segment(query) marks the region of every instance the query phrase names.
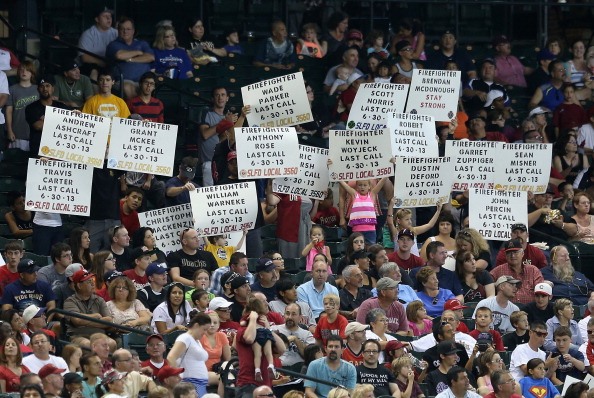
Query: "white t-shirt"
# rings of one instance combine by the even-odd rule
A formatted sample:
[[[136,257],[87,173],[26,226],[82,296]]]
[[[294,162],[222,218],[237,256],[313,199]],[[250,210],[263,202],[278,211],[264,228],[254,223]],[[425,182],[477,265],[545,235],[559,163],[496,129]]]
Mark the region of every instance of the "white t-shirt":
[[[586,123],[580,127],[578,131],[577,142],[578,146],[582,146],[586,148],[594,148],[594,129],[590,123]]]
[[[0,94],[3,94],[10,95],[7,75],[2,71],[0,71]],[[5,124],[5,118],[3,113],[0,109],[0,125]]]
[[[584,317],[583,319],[578,322],[578,327],[580,331],[582,338],[587,341],[587,335],[588,337],[587,330],[587,325],[589,321],[591,318],[590,314],[589,316]]]
[[[48,360],[41,360],[37,358],[33,353],[23,358],[22,363],[27,366],[32,373],[38,373],[41,368],[45,365],[52,364],[60,369],[65,369],[62,375],[69,372],[67,364],[63,358],[51,355]]]
[[[184,301],[186,316],[184,317],[181,311],[176,312],[175,321],[171,318],[168,311],[167,302],[163,302],[156,307],[153,313],[153,317],[151,321],[151,326],[155,334],[159,334],[159,333],[156,327],[155,321],[160,321],[166,323],[166,328],[169,329],[173,328],[176,325],[185,325],[189,320],[189,314],[192,309],[190,305],[187,301]]]
[[[208,379],[208,372],[205,363],[208,358],[208,354],[199,341],[195,340],[189,333],[184,333],[177,337],[176,342],[180,342],[185,345],[186,349],[178,360],[178,364],[176,366],[185,368],[185,372],[183,374],[183,378]],[[171,366],[175,366],[172,363]]]
[[[299,327],[294,331],[289,330],[284,324],[282,325],[275,325],[271,326],[271,330],[280,332],[281,333],[288,337],[291,336],[295,336],[305,345],[311,344],[315,344],[315,339],[310,331],[303,329]],[[297,363],[305,361],[300,354],[296,344],[294,343],[290,343],[286,350],[280,357],[281,362],[283,366],[291,366]]]
[[[515,331],[515,328],[511,325],[510,318],[511,314],[515,311],[519,311],[518,307],[510,301],[505,308],[500,307],[496,300],[497,295],[482,300],[478,303],[472,316],[472,319],[476,319],[476,308],[485,307],[491,309],[493,316],[493,321],[490,326],[495,330],[499,331],[502,334]]]
[[[530,360],[535,358],[539,358],[543,360],[543,362],[546,358],[545,352],[539,349],[535,351],[531,349],[527,342],[523,344],[518,345],[511,355],[510,365],[509,369],[511,374],[517,382],[525,376],[520,367],[525,364]]]

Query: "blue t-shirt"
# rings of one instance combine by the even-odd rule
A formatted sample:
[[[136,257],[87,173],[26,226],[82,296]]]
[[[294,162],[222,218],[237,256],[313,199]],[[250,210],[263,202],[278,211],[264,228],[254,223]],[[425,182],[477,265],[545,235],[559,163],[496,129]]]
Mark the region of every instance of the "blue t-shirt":
[[[569,362],[564,360],[563,355],[559,356],[559,363],[558,367],[556,371],[556,377],[563,383],[568,375],[577,379],[582,380],[587,373],[582,372],[575,368],[573,364]],[[579,351],[575,349],[570,348],[569,353],[572,357],[584,363],[584,355]],[[552,352],[555,353],[560,352],[555,348]]]
[[[519,382],[522,392],[522,396],[525,398],[553,398],[560,393],[551,381],[550,379],[546,378],[541,379],[537,379],[527,376],[522,378]]]
[[[6,286],[0,304],[9,304],[21,313],[30,305],[35,305],[41,308],[47,307],[47,303],[56,299],[55,295],[48,283],[43,281],[38,281],[31,285],[27,286],[23,285],[20,280],[18,280]]]
[[[307,370],[307,375],[318,379],[325,380],[335,385],[341,385],[348,389],[352,389],[356,386],[357,376],[356,368],[350,363],[340,359],[341,364],[338,369],[335,371],[329,368],[325,362],[327,358],[320,358],[311,362]],[[327,398],[328,394],[333,387],[328,385],[314,382],[306,379],[304,382],[304,387],[309,387],[314,389],[317,396],[323,398]]]
[[[134,39],[130,45],[127,44],[119,37],[107,46],[106,53],[106,57],[117,66],[114,68],[115,78],[116,81],[121,72],[123,79],[138,82],[141,76],[146,72],[150,71],[151,63],[129,62],[121,61],[116,59],[116,53],[121,50],[130,51],[139,50],[145,53],[155,54],[146,41]]]
[[[168,70],[172,68],[176,70],[176,78],[181,79],[187,79],[187,72],[192,71],[192,66],[191,61],[186,51],[181,48],[176,48],[169,50],[165,49],[161,50],[154,48],[155,61],[153,62],[152,66],[157,74],[162,75]]]
[[[166,200],[167,206],[173,206],[190,203],[190,196],[189,191],[184,191],[176,196],[171,197],[166,195]],[[166,189],[173,187],[181,187],[185,185],[179,178],[180,177],[176,176],[169,179],[166,183]],[[198,188],[198,184],[194,183],[193,181],[189,181],[193,184]]]
[[[454,299],[455,297],[451,291],[447,289],[440,288],[438,294],[435,298],[429,296],[423,291],[417,292],[417,295],[424,305],[426,309],[429,316],[434,317],[441,316],[444,310],[444,306],[446,301],[450,299]]]

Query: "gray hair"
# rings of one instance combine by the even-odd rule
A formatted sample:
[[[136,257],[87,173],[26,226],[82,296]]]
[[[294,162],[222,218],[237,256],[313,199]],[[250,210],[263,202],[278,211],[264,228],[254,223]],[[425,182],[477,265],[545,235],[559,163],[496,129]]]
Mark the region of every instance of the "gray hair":
[[[346,278],[350,278],[352,273],[354,270],[360,268],[356,265],[348,265],[347,268],[346,266],[342,272],[342,277],[346,279]]]
[[[397,270],[398,270],[398,265],[394,262],[387,262],[381,266],[378,272],[380,278],[385,277],[386,277],[391,273]]]
[[[181,382],[175,386],[172,391],[174,398],[181,398],[182,395],[185,395],[190,393],[195,390],[195,386],[191,383],[187,382]]]
[[[381,316],[386,316],[386,312],[383,309],[379,308],[372,308],[366,315],[365,322],[366,324],[370,324],[371,322],[375,322],[378,317]]]

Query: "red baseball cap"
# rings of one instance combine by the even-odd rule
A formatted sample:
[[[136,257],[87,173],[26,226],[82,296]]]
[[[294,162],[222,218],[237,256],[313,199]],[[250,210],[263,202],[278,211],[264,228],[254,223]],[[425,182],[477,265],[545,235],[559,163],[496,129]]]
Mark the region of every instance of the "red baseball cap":
[[[444,306],[444,310],[450,310],[454,311],[464,309],[469,307],[462,305],[460,301],[457,299],[450,299],[445,302]]]
[[[51,364],[46,364],[39,370],[38,374],[41,379],[43,379],[48,376],[52,374],[60,374],[65,371],[67,370],[65,369],[57,368],[55,365]]]

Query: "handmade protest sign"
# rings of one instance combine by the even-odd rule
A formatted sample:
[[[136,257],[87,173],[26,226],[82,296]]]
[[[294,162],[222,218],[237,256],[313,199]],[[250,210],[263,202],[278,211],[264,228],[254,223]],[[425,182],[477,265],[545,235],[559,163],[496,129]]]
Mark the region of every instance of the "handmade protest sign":
[[[427,115],[419,115],[403,113],[394,113],[387,117],[387,126],[391,132],[392,150],[393,156],[418,157],[436,157],[439,155],[434,118]]]
[[[247,116],[249,126],[271,127],[291,126],[308,122],[313,120],[313,118],[306,91],[302,73],[298,72],[291,74],[277,77],[248,85],[241,88],[243,104],[251,106],[251,111]]]
[[[454,175],[452,190],[457,191],[462,191],[472,188],[493,188],[493,183],[496,171],[496,160],[501,151],[501,143],[489,141],[470,141],[466,140],[454,141],[447,140],[446,143],[445,155],[451,158],[454,165],[453,171]]]
[[[238,174],[239,179],[262,178],[268,178],[284,176],[297,176],[299,167],[299,152],[295,149],[299,146],[296,130],[291,127],[271,128],[249,127],[249,128],[235,128],[235,136],[237,148],[242,148],[237,153]]]
[[[195,223],[195,228],[200,236],[209,236],[240,231],[254,228],[259,206],[255,185],[253,181],[199,188],[190,192],[191,205]]]
[[[549,182],[552,154],[552,144],[530,143],[501,143],[501,152],[498,152],[496,167],[498,171],[494,177],[494,187],[499,190],[522,191],[530,191],[534,193],[545,193]]]
[[[394,187],[395,207],[418,207],[435,206],[438,200],[442,203],[446,203],[450,195],[453,175],[452,170],[453,165],[448,157],[433,157],[429,158],[425,157],[397,157],[395,165],[395,178]]]
[[[114,117],[112,127],[107,164],[108,168],[168,176],[172,177],[178,125],[167,124]]]
[[[345,181],[375,178],[379,178],[393,174],[393,166],[391,162],[390,139],[390,132],[388,128],[380,130],[371,131],[365,130],[329,130],[329,158],[333,162],[329,165],[330,181]]]
[[[47,106],[45,112],[43,130],[38,155],[51,158],[77,163],[87,164],[94,167],[102,168],[110,127],[110,119],[104,117]]]
[[[434,117],[436,121],[450,121],[456,115],[458,104],[460,87],[461,71],[455,71],[419,69],[413,69],[413,71],[406,108],[406,113],[429,115]]]
[[[89,216],[90,212],[91,191],[93,175],[93,168],[87,165],[62,161],[34,159],[29,158],[26,186],[27,193],[25,206],[26,210],[85,216]]]
[[[327,165],[328,153],[327,149],[308,146],[303,145],[299,145],[299,169],[298,174],[294,177],[274,178],[272,188],[274,192],[297,195],[315,199],[323,200],[329,183],[329,178]]]
[[[385,119],[387,114],[398,113],[402,113],[405,107],[408,85],[387,83],[365,83],[360,86],[358,90],[353,104],[349,113],[349,118],[347,124],[347,129],[370,130],[375,130],[382,129],[386,127]]]
[[[477,230],[486,239],[504,241],[511,239],[511,225],[518,223],[522,223],[528,225],[527,200],[527,191],[517,192],[488,189],[472,188],[469,192],[469,226]]]
[[[180,205],[138,213],[140,225],[144,227],[149,227],[153,229],[153,235],[156,241],[156,246],[160,248],[163,252],[168,253],[179,249],[180,245],[180,233],[185,228],[193,228],[194,223],[191,205],[188,203]]]

